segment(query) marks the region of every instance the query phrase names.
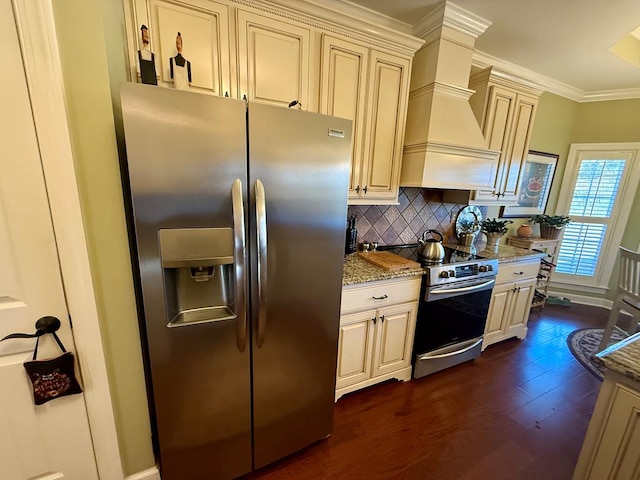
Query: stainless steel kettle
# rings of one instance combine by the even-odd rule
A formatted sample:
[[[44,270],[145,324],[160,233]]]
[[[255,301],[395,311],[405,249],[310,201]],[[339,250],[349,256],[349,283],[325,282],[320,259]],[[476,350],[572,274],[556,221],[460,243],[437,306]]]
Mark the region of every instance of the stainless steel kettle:
[[[444,235],[436,230],[430,230],[425,231],[419,241],[420,245],[418,248],[418,256],[423,259],[436,262],[444,260],[445,254],[445,250],[442,243]],[[430,233],[439,236],[439,240],[434,238],[426,239],[426,235]]]

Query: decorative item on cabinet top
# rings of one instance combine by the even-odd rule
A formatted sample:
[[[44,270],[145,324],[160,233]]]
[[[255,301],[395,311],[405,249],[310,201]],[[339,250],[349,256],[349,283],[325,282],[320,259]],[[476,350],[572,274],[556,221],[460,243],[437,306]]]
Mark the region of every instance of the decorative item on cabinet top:
[[[203,93],[260,101],[262,95],[268,103],[286,106],[295,98],[309,111],[319,112],[320,80],[312,76],[320,73],[321,51],[315,48],[320,34],[328,34],[348,39],[386,53],[410,60],[424,41],[411,35],[388,28],[377,29],[375,35],[371,34],[371,24],[385,24],[385,17],[362,7],[343,5],[339,2],[327,8],[314,2],[271,2],[259,0],[180,0],[125,0],[125,18],[131,78],[140,77],[136,52],[142,48],[139,29],[142,23],[149,27],[149,49],[155,53],[159,85],[172,88],[169,60],[175,53],[175,38],[178,31],[189,41],[189,51],[187,57],[192,63],[193,82],[191,88]]]

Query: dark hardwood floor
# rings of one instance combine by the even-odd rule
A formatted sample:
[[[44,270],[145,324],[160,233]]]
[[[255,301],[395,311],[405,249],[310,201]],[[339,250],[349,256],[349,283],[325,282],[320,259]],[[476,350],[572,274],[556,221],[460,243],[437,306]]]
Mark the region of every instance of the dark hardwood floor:
[[[530,315],[528,339],[521,341],[513,339],[488,347],[480,358],[421,379],[403,383],[392,381],[349,394],[336,402],[333,435],[302,451],[250,475],[245,479],[314,479],[393,479],[416,480],[461,479],[496,480],[505,479],[566,480],[571,478],[601,383],[573,358],[566,344],[566,336],[576,328],[605,326],[608,310],[578,305],[569,307],[550,305]]]

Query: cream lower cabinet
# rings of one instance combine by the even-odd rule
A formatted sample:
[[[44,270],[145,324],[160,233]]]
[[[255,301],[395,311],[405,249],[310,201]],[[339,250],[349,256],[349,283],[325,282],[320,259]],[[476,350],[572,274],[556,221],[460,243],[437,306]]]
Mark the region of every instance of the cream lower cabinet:
[[[527,332],[527,325],[532,299],[535,289],[539,267],[539,259],[500,264],[494,287],[484,334],[482,349],[484,350],[487,346],[505,339],[515,337],[525,339]]]
[[[353,120],[353,151],[349,189],[349,204],[397,204],[403,139],[404,135],[411,60],[397,55],[392,55],[343,39],[328,35],[322,35],[322,54],[320,112]]]
[[[421,278],[413,278],[409,280],[376,282],[370,285],[360,285],[344,288],[341,313],[337,363],[336,400],[345,394],[392,378],[404,381],[411,379],[411,358],[417,313],[418,300]]]
[[[609,370],[604,378],[572,480],[640,480],[640,384]]]

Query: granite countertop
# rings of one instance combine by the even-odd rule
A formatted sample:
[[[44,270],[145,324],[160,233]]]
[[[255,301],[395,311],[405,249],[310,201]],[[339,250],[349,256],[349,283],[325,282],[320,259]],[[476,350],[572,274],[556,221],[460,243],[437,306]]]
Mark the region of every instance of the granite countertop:
[[[404,277],[416,276],[424,274],[422,267],[394,272],[388,271],[377,266],[361,258],[356,254],[351,254],[345,257],[343,273],[343,286],[347,285],[384,280],[395,278]]]
[[[349,285],[390,279],[394,278],[415,276],[424,274],[424,270],[421,268],[391,272],[383,269],[361,258],[356,254],[352,254],[345,257],[343,273],[343,286]],[[525,249],[504,245],[500,245],[496,251],[484,249],[484,244],[479,244],[478,247],[483,249],[477,250],[477,254],[486,258],[495,259],[502,263],[519,260],[527,258],[541,258],[547,255],[541,252],[536,252]],[[471,248],[455,244],[447,244],[445,245],[469,253]]]
[[[593,357],[595,361],[599,362],[609,369],[634,380],[640,382],[640,333],[637,333],[624,340],[610,346]]]
[[[500,245],[497,250],[487,249],[485,243],[479,243],[476,249],[477,255],[490,259],[496,259],[501,263],[503,263],[530,258],[534,259],[547,257],[546,253],[538,251],[534,251],[522,248],[505,245]],[[460,245],[452,244],[446,244],[446,246],[459,249],[458,250],[469,252],[471,248]]]

